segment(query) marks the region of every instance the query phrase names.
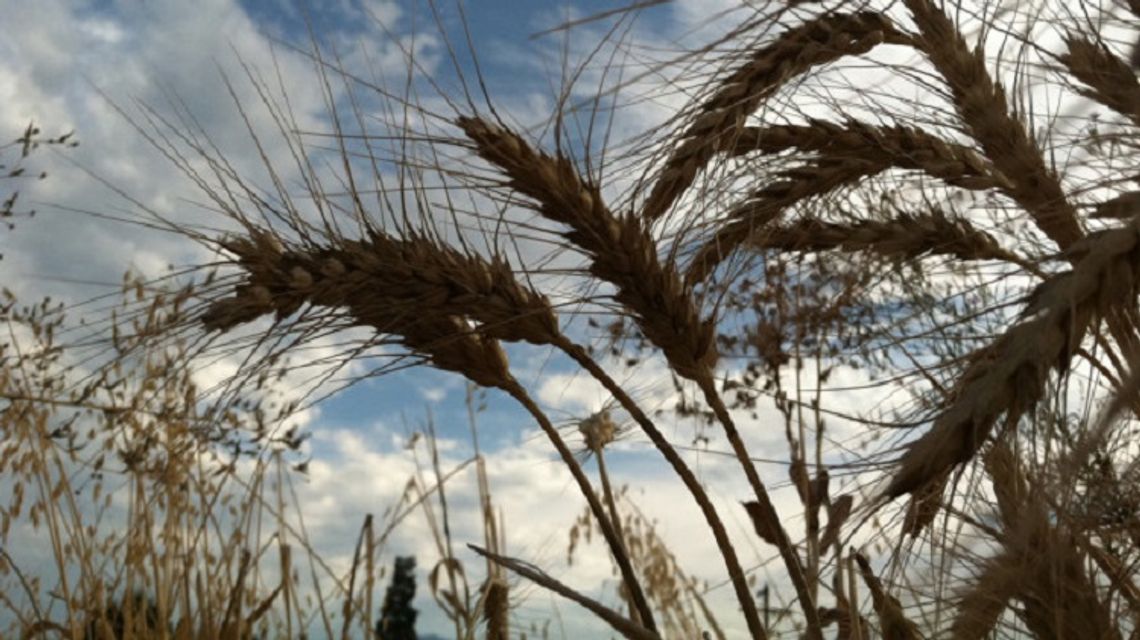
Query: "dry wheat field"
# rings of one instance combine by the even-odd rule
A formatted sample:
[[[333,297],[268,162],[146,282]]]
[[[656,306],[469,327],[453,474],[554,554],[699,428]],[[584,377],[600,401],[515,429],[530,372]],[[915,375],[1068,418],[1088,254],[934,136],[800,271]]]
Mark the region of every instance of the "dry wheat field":
[[[309,86],[281,86],[269,68],[221,78],[243,119],[260,112],[276,129],[247,132],[260,167],[237,166],[185,104],[150,105],[108,97],[117,112],[193,186],[206,214],[189,220],[134,199],[120,183],[125,212],[87,212],[109,225],[144,225],[195,243],[207,258],[162,277],[127,275],[119,292],[84,307],[4,298],[0,383],[0,470],[9,496],[0,498],[0,601],[11,638],[133,639],[400,638],[382,614],[393,532],[422,520],[438,556],[419,560],[426,589],[459,639],[574,637],[533,617],[547,601],[596,621],[598,637],[703,639],[1140,638],[1140,470],[1135,433],[1140,406],[1140,2],[1134,0],[721,1],[699,43],[655,51],[639,45],[635,26],[670,4],[650,1],[569,19],[543,35],[567,45],[544,88],[554,97],[545,112],[512,113],[484,80],[479,40],[437,18],[420,27],[445,45],[448,72],[424,79],[416,47],[403,50],[404,83],[358,75],[318,39],[289,46],[312,64]],[[306,529],[295,487],[305,476],[304,433],[286,428],[291,416],[366,378],[379,384],[418,368],[433,368],[468,384],[471,456],[451,469],[431,427],[409,446],[418,457],[398,503],[356,517],[348,564],[326,560]],[[600,591],[512,540],[512,532],[548,526],[505,508],[480,446],[490,425],[476,416],[482,397],[510,406],[539,437],[581,502],[567,501],[571,554],[604,556],[614,578]],[[604,410],[568,421],[542,402],[530,363],[537,359],[567,368],[605,394]],[[669,513],[651,513],[626,473],[621,447],[634,447],[674,485],[694,536],[668,539]],[[1,151],[25,164],[72,141],[30,128]],[[456,537],[450,495],[464,482],[477,502],[477,537]],[[275,402],[266,389],[293,375],[314,390],[299,401]],[[290,94],[315,91],[326,108],[317,121],[293,110]],[[221,360],[232,363],[223,383],[203,389],[194,373]],[[317,339],[336,345],[316,362],[304,350]],[[428,2],[426,16],[479,6]],[[686,565],[696,549],[717,560],[709,566]],[[237,85],[253,89],[254,101],[237,100]],[[715,468],[694,451],[719,451]],[[33,554],[47,571],[24,571]]]

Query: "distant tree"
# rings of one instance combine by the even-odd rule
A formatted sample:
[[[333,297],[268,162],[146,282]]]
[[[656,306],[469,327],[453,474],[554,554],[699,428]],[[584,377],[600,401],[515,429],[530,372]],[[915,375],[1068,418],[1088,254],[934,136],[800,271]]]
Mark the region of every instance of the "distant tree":
[[[419,612],[411,606],[415,595],[415,556],[407,556],[395,558],[392,580],[387,590],[381,612],[381,617],[376,626],[375,633],[377,640],[416,640],[415,622]]]
[[[159,620],[158,606],[154,599],[141,591],[136,591],[129,597],[123,597],[121,601],[108,604],[102,612],[93,612],[84,629],[83,640],[98,640],[104,638],[150,637],[159,635],[163,626],[167,627],[166,634],[170,634],[173,630]]]

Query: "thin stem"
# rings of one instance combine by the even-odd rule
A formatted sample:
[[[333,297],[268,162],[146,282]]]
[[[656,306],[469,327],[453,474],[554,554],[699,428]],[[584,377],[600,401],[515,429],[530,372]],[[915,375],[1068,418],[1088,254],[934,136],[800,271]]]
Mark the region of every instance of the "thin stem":
[[[604,458],[604,448],[599,447],[594,453],[597,457],[600,478],[603,490],[603,498],[609,511],[611,520],[613,524],[615,531],[623,541],[625,538],[620,517],[617,510],[616,503],[613,492]]]
[[[574,343],[564,336],[559,336],[553,344],[572,358],[606,388],[638,424],[666,459],[695,500],[712,532],[722,557],[752,637],[758,640],[765,640],[768,636],[759,614],[744,572],[723,523],[702,485],[674,448],[634,401],[625,392],[589,355],[583,347]]]
[[[696,380],[710,406],[721,424],[736,456],[744,470],[747,478],[756,496],[758,504],[765,518],[770,522],[776,538],[776,545],[786,567],[800,602],[804,614],[807,627],[808,638],[822,639],[822,627],[814,601],[809,590],[800,558],[786,531],[782,525],[768,493],[753,464],[746,448],[725,405],[716,390],[714,380],[706,372]]]
[[[609,546],[621,573],[643,627],[655,635],[657,631],[651,609],[636,576],[622,540],[618,536],[591,484],[575,457],[550,421],[517,381],[511,379],[502,385],[503,389],[524,407],[537,421],[554,446],[563,462],[572,474],[598,523],[600,529]]]
[[[596,453],[600,479],[603,491],[603,499],[609,511],[611,521],[616,534],[620,540],[624,543],[626,539],[616,505],[604,458],[604,447],[599,447],[594,453]],[[636,609],[632,609],[631,613],[635,622],[639,622]]]

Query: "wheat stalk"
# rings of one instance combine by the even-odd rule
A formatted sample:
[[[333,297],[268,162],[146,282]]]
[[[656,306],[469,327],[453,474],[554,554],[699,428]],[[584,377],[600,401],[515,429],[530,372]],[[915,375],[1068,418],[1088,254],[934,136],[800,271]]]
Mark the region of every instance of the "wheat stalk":
[[[643,334],[662,351],[675,373],[696,382],[713,409],[756,496],[756,505],[761,517],[773,523],[778,550],[791,575],[811,634],[819,634],[818,613],[804,577],[800,559],[782,525],[733,421],[718,394],[711,372],[717,358],[713,340],[715,319],[701,320],[692,296],[691,287],[683,283],[671,262],[663,264],[657,259],[656,244],[642,220],[631,215],[615,216],[604,203],[599,188],[580,177],[572,163],[562,155],[552,156],[534,150],[517,134],[479,118],[463,117],[457,120],[478,154],[509,177],[509,187],[533,200],[532,207],[543,216],[571,228],[564,236],[590,257],[590,274],[615,286],[614,299],[632,312]],[[753,636],[766,637],[750,597],[739,592],[745,588],[735,584]]]
[[[746,120],[764,101],[792,79],[809,71],[814,67],[830,63],[843,57],[865,53],[883,42],[902,43],[907,41],[881,13],[866,11],[853,14],[831,13],[817,17],[782,33],[771,43],[761,48],[750,59],[721,82],[713,95],[698,108],[691,124],[677,138],[676,146],[664,164],[642,209],[645,219],[655,220],[663,215],[695,180],[697,175],[717,152],[718,147],[733,139]]]
[[[493,553],[469,543],[468,548],[498,565],[516,573],[523,577],[581,605],[597,617],[609,624],[612,628],[631,640],[660,640],[656,633],[650,632],[626,619],[617,612],[594,600],[579,593],[547,574],[537,567],[521,560]]]

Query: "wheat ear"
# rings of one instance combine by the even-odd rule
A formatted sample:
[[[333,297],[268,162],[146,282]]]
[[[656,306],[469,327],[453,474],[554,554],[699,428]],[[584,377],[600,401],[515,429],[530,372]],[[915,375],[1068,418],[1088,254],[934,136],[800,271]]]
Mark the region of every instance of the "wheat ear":
[[[991,345],[975,353],[957,386],[952,402],[933,423],[932,429],[909,446],[885,492],[889,498],[917,491],[958,465],[970,460],[984,443],[997,419],[1004,413],[1011,424],[1041,398],[1050,370],[1066,371],[1071,358],[1096,317],[1104,318],[1134,301],[1140,276],[1140,220],[1125,226],[1095,234],[1072,246],[1066,255],[1076,266],[1041,283],[1032,295],[1021,320]]]
[[[749,247],[765,250],[773,249],[796,252],[815,252],[839,249],[845,251],[863,251],[893,259],[912,259],[928,255],[949,255],[964,260],[997,260],[1020,263],[1019,257],[1001,247],[991,235],[977,229],[965,219],[951,219],[935,208],[927,215],[900,215],[888,221],[860,221],[853,223],[832,223],[815,219],[800,220],[786,225],[775,225],[760,231],[750,237],[747,242]]]
[[[509,640],[510,636],[509,625],[509,588],[504,579],[494,578],[486,585],[483,602],[483,619],[486,625],[486,640]]]
[[[725,151],[731,156],[743,155],[757,151],[772,154],[794,149],[819,153],[828,157],[849,157],[876,161],[879,166],[918,170],[952,185],[973,190],[1011,187],[1009,180],[996,171],[992,165],[970,148],[944,140],[919,128],[899,125],[877,126],[850,119],[840,124],[812,118],[804,125],[776,125],[761,127],[747,127],[728,142]]]
[[[480,386],[503,389],[534,416],[577,482],[610,546],[639,615],[647,630],[654,631],[653,615],[623,545],[584,472],[558,432],[509,371],[506,355],[495,336],[547,344],[558,334],[557,322],[545,298],[504,277],[505,263],[464,255],[419,236],[396,239],[374,232],[366,242],[342,240],[339,247],[286,249],[266,232],[252,230],[249,238],[232,238],[223,242],[244,272],[244,282],[235,286],[235,295],[212,303],[200,319],[205,327],[223,331],[266,314],[288,317],[303,305],[343,310],[354,322],[398,337],[412,352],[424,355],[438,368],[462,374]],[[481,323],[477,329],[470,325],[471,318]]]
[[[1033,637],[1071,638],[1076,637],[1119,638],[1120,634],[1111,621],[1111,612],[1098,597],[1098,588],[1089,577],[1076,538],[1062,522],[1055,522],[1038,488],[1032,486],[1020,468],[1016,457],[1004,443],[999,443],[986,455],[986,468],[993,482],[1000,516],[1004,524],[1002,531],[1002,552],[987,561],[984,570],[963,595],[953,627],[954,637],[981,638],[992,629],[1009,598],[1018,598],[1024,606],[1019,615]]]
[[[684,285],[671,263],[662,264],[658,258],[656,244],[645,225],[632,215],[615,215],[604,202],[599,187],[581,177],[571,161],[561,155],[552,156],[535,150],[516,133],[478,118],[462,117],[457,122],[475,146],[477,153],[508,176],[510,187],[533,201],[533,208],[545,217],[570,228],[565,237],[590,257],[590,273],[616,287],[615,300],[632,311],[643,334],[662,351],[672,367],[682,376],[691,377],[716,365],[714,320],[702,318],[693,301],[691,289]]]
[[[1101,44],[1097,44],[1082,36],[1071,34],[1066,39],[1067,53],[1061,56],[1060,60],[1074,77],[1087,87],[1081,93],[1126,117],[1135,125],[1140,126],[1140,84],[1132,67]]]
[[[1030,214],[1041,231],[1063,250],[1084,236],[1075,211],[1067,199],[1057,175],[1047,167],[1039,149],[1027,132],[1025,122],[1011,113],[1004,89],[988,73],[982,48],[970,49],[949,17],[931,0],[904,0],[920,32],[916,44],[930,60],[947,84],[955,107],[967,128],[995,169],[1012,182],[1007,194]]]
[[[686,277],[690,283],[702,282],[730,254],[753,237],[764,237],[769,224],[787,209],[807,199],[827,194],[894,167],[921,171],[952,185],[968,189],[1012,189],[1014,185],[989,163],[969,148],[948,142],[917,128],[900,126],[875,126],[851,120],[841,125],[820,120],[813,120],[805,125],[782,125],[746,128],[735,138],[725,144],[725,151],[731,155],[741,155],[755,151],[777,153],[792,149],[818,153],[819,157],[800,166],[778,172],[776,181],[758,190],[727,214],[722,224],[692,258]]]
[[[780,171],[776,181],[754,192],[743,202],[734,206],[709,240],[699,247],[690,261],[685,274],[686,281],[690,287],[706,280],[723,261],[750,238],[763,233],[765,228],[789,208],[803,201],[830,193],[842,187],[851,185],[886,168],[876,160],[850,157],[822,157],[804,165]]]
[[[692,123],[680,135],[675,148],[665,162],[642,209],[642,215],[650,221],[663,216],[691,184],[724,142],[732,139],[748,117],[769,97],[791,80],[817,66],[827,64],[846,56],[863,54],[884,42],[902,43],[907,41],[881,13],[866,11],[853,14],[831,13],[817,17],[785,32],[755,53],[748,61],[725,78],[710,98],[699,107]]]

